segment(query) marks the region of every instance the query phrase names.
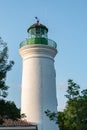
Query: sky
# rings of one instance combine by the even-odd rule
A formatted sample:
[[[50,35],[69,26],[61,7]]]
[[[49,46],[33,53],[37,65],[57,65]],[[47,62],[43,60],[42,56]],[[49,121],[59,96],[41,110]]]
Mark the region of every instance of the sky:
[[[0,35],[5,42],[7,42],[7,43],[9,50],[8,52],[9,56],[9,60],[14,60],[15,64],[12,69],[7,75],[7,79],[6,81],[9,86],[10,86],[9,90],[9,94],[7,99],[15,102],[18,107],[20,107],[21,97],[21,88],[22,66],[22,60],[20,56],[19,55],[19,46],[20,42],[28,38],[27,30],[29,26],[36,22],[35,17],[36,16],[40,19],[40,23],[41,23],[47,26],[49,30],[48,34],[48,38],[54,40],[57,44],[58,53],[56,57],[55,57],[56,79],[56,85],[58,104],[58,110],[60,111],[64,109],[66,103],[66,99],[64,95],[66,94],[67,87],[67,83],[68,79],[73,79],[73,81],[80,85],[81,89],[86,89],[87,87],[87,0],[0,0]]]

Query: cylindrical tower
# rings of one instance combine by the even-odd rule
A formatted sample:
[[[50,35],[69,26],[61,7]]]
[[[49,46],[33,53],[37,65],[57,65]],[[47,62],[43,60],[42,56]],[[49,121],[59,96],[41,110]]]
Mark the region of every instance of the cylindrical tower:
[[[19,52],[23,60],[22,75],[22,84],[21,103],[21,113],[25,113],[27,121],[37,123],[38,127],[39,130],[58,130],[57,126],[54,122],[50,121],[48,117],[45,115],[45,111],[47,110],[51,110],[52,112],[57,110],[57,106],[56,89],[56,75],[54,65],[54,58],[57,53],[56,44],[54,41],[48,39],[47,35],[48,31],[48,28],[37,21],[38,22],[29,27],[27,31],[29,35],[28,37],[29,38],[24,41],[20,43],[20,47]]]

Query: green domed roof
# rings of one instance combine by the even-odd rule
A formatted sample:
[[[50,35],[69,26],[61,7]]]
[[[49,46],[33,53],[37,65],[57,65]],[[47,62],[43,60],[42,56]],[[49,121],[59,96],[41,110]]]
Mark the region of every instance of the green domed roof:
[[[48,28],[44,25],[38,22],[30,26],[27,30],[28,33],[30,29],[39,27],[42,28],[46,29],[48,33]]]

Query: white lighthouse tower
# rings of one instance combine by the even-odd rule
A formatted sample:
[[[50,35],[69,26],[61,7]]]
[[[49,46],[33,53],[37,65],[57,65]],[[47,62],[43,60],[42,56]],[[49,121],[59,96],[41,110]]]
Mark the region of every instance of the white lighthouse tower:
[[[38,127],[38,130],[58,130],[58,128],[56,124],[52,121],[51,122],[47,116],[46,117],[45,111],[48,110],[52,111],[57,111],[57,107],[56,88],[56,74],[54,66],[54,57],[55,57],[57,53],[57,49],[56,48],[57,46],[55,42],[49,39],[48,38],[47,34],[48,32],[48,28],[45,26],[39,23],[38,19],[37,22],[28,28],[27,32],[29,33],[28,39],[20,43],[20,47],[19,52],[22,58],[23,65],[22,68],[22,83],[21,102],[21,113],[25,113],[27,121],[35,123],[37,123]]]

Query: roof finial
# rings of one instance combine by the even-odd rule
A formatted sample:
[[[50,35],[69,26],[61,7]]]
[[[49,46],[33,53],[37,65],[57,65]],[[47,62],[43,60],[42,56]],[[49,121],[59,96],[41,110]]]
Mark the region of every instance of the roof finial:
[[[39,23],[39,21],[38,17],[36,17],[34,18],[38,21],[36,22]]]

